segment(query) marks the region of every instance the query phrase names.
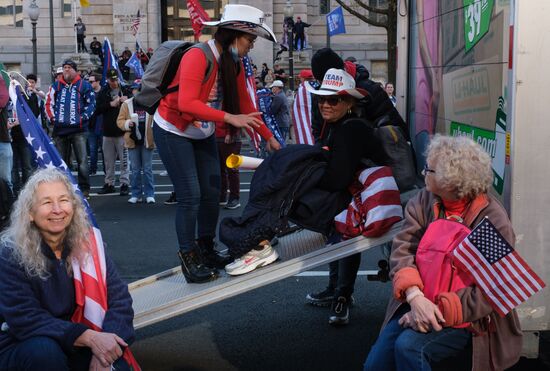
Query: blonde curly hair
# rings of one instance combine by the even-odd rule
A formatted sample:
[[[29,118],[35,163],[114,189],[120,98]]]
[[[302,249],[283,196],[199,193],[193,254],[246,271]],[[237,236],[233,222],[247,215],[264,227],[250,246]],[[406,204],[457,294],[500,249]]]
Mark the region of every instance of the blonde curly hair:
[[[65,247],[71,250],[66,262],[67,269],[71,273],[71,262],[73,257],[81,260],[88,250],[89,244],[88,239],[90,231],[90,225],[84,205],[81,199],[76,193],[70,181],[64,173],[56,169],[40,169],[33,174],[20,192],[17,200],[14,204],[10,217],[10,222],[8,228],[0,234],[1,249],[10,249],[12,258],[25,269],[26,274],[30,276],[37,276],[44,280],[49,276],[47,259],[41,251],[42,237],[36,225],[30,222],[29,216],[36,202],[36,190],[40,184],[59,182],[63,183],[67,189],[73,206],[74,214],[71,222],[67,228],[67,233],[64,240]]]
[[[491,158],[487,152],[477,143],[471,139],[463,136],[455,137],[436,135],[431,141],[426,151],[426,158],[435,171],[432,175],[439,186],[450,191],[455,192],[458,198],[462,198],[466,197],[472,199],[478,195],[489,191],[493,181],[493,173],[491,163]]]

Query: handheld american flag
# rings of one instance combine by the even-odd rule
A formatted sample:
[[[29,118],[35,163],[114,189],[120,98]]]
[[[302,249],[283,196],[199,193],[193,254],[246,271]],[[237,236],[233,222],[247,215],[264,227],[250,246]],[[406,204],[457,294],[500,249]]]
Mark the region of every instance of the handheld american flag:
[[[134,18],[130,27],[133,36],[136,36],[137,32],[138,33],[141,21],[140,11],[139,8],[136,15]]]
[[[104,58],[103,64],[102,85],[106,83],[107,75],[108,70],[113,68],[117,70],[119,80],[123,85],[124,79],[118,65],[118,59],[114,56],[109,39],[105,37],[103,48],[103,52]]]
[[[544,288],[545,284],[502,236],[489,219],[485,218],[457,247],[454,251],[455,263],[466,272],[470,274],[491,305],[503,317],[514,308],[527,300],[536,293]]]
[[[253,71],[249,58],[245,56],[242,60],[245,72],[246,85],[247,91],[252,102],[255,108],[258,109],[258,102],[256,92],[255,83],[255,79]],[[259,150],[261,139],[260,135],[254,130],[246,129],[247,133],[251,139],[251,141],[257,153],[259,153]]]
[[[89,254],[80,262],[76,259],[72,260],[72,265],[75,284],[75,294],[76,308],[71,320],[75,322],[84,323],[92,329],[97,331],[101,330],[108,307],[106,279],[106,271],[105,252],[101,233],[88,203],[84,197],[70,171],[50,139],[43,130],[23,97],[22,88],[18,83],[11,83],[10,88],[10,96],[15,105],[17,116],[24,136],[32,151],[33,157],[39,168],[56,168],[62,171],[70,180],[74,189],[84,204],[91,227],[89,235]],[[125,349],[123,356],[127,363],[136,371],[140,369],[129,348]]]
[[[311,93],[307,91],[305,84],[319,85],[305,80],[298,88],[296,93],[293,110],[294,131],[297,144],[307,144],[312,145],[316,142],[314,140],[311,126],[312,122],[311,114],[312,102],[312,98]]]

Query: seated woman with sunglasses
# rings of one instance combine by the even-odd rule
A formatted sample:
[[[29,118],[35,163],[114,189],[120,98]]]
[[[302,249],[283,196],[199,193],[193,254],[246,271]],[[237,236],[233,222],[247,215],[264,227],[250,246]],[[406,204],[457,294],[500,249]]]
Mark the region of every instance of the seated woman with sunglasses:
[[[327,71],[320,88],[316,90],[308,84],[307,89],[318,96],[318,103],[324,122],[321,135],[321,140],[317,143],[327,151],[327,167],[317,187],[330,192],[344,192],[353,181],[358,170],[363,167],[362,160],[366,158],[378,165],[386,164],[388,160],[383,148],[374,135],[373,130],[364,120],[356,117],[353,109],[358,100],[365,97],[368,93],[364,89],[355,88],[355,80],[344,70],[331,68]],[[250,272],[258,267],[264,266],[276,260],[276,251],[270,248],[259,250],[253,249],[230,264],[226,266],[226,272],[231,275],[238,275]]]

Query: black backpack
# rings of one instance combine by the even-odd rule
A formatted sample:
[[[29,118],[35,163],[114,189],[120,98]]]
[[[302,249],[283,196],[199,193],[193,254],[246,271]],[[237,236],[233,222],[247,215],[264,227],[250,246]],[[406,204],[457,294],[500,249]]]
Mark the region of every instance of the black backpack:
[[[6,180],[1,178],[0,179],[0,232],[6,227],[9,220],[10,213],[12,205],[13,205],[14,199],[12,192]]]
[[[178,90],[179,86],[178,84],[169,88],[169,86],[173,81],[179,67],[180,62],[183,56],[190,48],[195,47],[201,49],[205,54],[207,61],[207,68],[203,83],[208,80],[212,71],[214,56],[208,44],[204,43],[195,44],[190,42],[177,41],[173,40],[162,43],[154,52],[147,66],[147,68],[141,80],[141,90],[135,97],[135,102],[144,107],[149,114],[154,114],[160,102],[163,97]]]

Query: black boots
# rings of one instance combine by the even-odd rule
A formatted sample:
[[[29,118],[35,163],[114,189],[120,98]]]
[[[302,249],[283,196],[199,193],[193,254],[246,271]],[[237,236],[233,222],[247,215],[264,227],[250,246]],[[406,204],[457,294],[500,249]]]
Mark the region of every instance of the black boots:
[[[196,251],[193,251],[185,253],[181,251],[178,251],[178,255],[181,261],[182,272],[185,278],[188,283],[202,283],[210,281],[216,279],[218,276],[217,271],[206,266],[202,264],[201,260]]]
[[[223,255],[216,250],[214,241],[212,237],[202,237],[197,240],[197,245],[204,265],[210,268],[224,269],[226,265],[232,262],[234,260],[229,256]]]

